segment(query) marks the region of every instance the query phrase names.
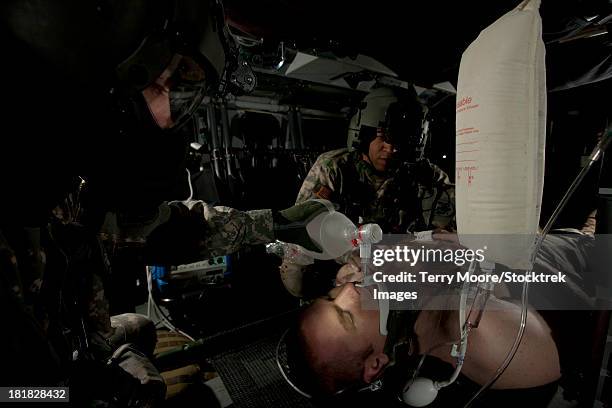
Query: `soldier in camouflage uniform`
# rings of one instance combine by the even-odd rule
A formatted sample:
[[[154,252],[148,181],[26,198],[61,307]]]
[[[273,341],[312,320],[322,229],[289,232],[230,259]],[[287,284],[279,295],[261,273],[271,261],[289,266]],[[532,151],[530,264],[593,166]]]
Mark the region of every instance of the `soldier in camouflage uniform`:
[[[0,309],[8,314],[4,320],[11,329],[8,335],[0,336],[0,350],[12,350],[11,360],[0,378],[0,384],[25,385],[47,385],[62,384],[63,378],[70,375],[69,360],[105,361],[121,346],[131,342],[146,356],[151,356],[155,345],[155,329],[151,321],[144,316],[132,313],[111,316],[103,284],[111,275],[108,253],[121,246],[140,247],[145,264],[181,264],[235,252],[242,246],[267,243],[277,238],[309,247],[294,227],[274,232],[281,225],[296,225],[325,208],[307,203],[274,213],[270,210],[239,211],[228,207],[213,207],[197,201],[160,204],[157,216],[149,222],[127,223],[119,213],[108,213],[98,236],[68,216],[79,214],[64,203],[55,209],[47,225],[40,227],[0,226]],[[116,357],[134,375],[145,375],[148,382],[163,386],[147,359],[134,353],[134,349],[124,349],[121,353],[132,353],[129,362]],[[36,364],[37,370],[33,373],[31,364]],[[84,384],[79,384],[75,389],[83,389]],[[21,345],[19,350],[14,350],[16,343]],[[158,390],[150,393],[164,395]]]
[[[387,233],[399,234],[437,228],[452,229],[454,225],[454,188],[447,175],[437,166],[424,159],[420,163],[410,164],[404,163],[383,173],[379,173],[360,150],[337,149],[320,155],[306,177],[298,195],[296,204],[312,198],[323,198],[331,201],[339,206],[338,210],[358,224],[376,223]]]
[[[455,230],[454,186],[445,172],[422,157],[421,132],[422,109],[414,99],[401,99],[396,91],[386,88],[376,88],[365,99],[365,106],[352,120],[349,131],[349,140],[357,137],[356,149],[340,149],[324,153],[320,155],[306,177],[297,197],[296,204],[314,198],[326,199],[336,204],[338,210],[346,215],[356,224],[375,223],[381,227],[384,233],[397,234],[411,233],[437,229]],[[287,289],[296,296],[300,296],[302,277],[305,268],[286,259],[281,266],[281,276]]]
[[[12,63],[0,63],[0,77],[5,79],[4,97],[11,102],[3,108],[5,123],[14,124],[10,137],[3,138],[0,161],[0,311],[5,330],[0,337],[1,386],[70,385],[71,399],[78,407],[112,387],[97,374],[113,367],[119,370],[105,379],[111,381],[127,376],[134,388],[151,383],[150,395],[159,395],[159,377],[147,357],[155,341],[151,322],[139,315],[110,316],[104,285],[110,266],[103,242],[112,245],[141,245],[146,262],[183,263],[237,250],[242,245],[264,243],[276,238],[310,247],[301,222],[322,209],[309,204],[274,213],[269,210],[246,212],[194,202],[159,204],[171,198],[162,179],[172,170],[183,173],[181,158],[188,143],[175,131],[184,124],[207,91],[216,92],[230,59],[235,57],[219,1],[177,1],[170,4],[144,1],[65,4],[57,1],[8,1],[0,3],[0,44]],[[191,86],[194,103],[171,104],[173,82]],[[81,207],[79,176],[83,174],[94,198]],[[135,348],[124,348],[126,342],[137,343]],[[151,207],[156,214],[145,217]],[[165,194],[147,194],[162,189]],[[292,227],[273,231],[284,224]],[[143,181],[143,173],[151,177]],[[132,396],[128,400],[143,400]]]

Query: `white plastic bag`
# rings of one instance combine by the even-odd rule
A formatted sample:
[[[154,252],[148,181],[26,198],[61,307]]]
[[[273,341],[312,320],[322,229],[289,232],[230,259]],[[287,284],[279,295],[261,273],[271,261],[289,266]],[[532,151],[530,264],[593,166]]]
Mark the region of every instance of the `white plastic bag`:
[[[487,258],[514,268],[528,268],[538,227],[543,186],[544,156],[546,117],[545,52],[541,34],[541,20],[538,12],[540,0],[525,1],[484,30],[463,54],[459,71],[456,112],[456,201],[459,238],[462,244],[473,249],[487,247],[485,253]],[[473,234],[495,234],[490,236]]]

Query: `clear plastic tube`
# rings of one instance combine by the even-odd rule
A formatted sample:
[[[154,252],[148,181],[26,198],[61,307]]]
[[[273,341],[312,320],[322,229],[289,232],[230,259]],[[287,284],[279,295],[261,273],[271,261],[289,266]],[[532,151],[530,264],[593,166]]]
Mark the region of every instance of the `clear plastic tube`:
[[[356,240],[355,240],[358,244],[360,249],[361,269],[365,280],[368,275],[368,265],[371,259],[371,245],[380,242],[382,239],[382,230],[378,224],[366,224],[361,226],[357,229]]]
[[[559,215],[586,175],[592,166],[601,156],[605,149],[609,146],[612,139],[612,127],[607,129],[603,137],[590,155],[588,163],[583,167],[564,195],[560,202],[555,209],[537,240],[535,249],[531,257],[529,270],[526,274],[532,273],[535,263],[537,255],[546,236]],[[506,357],[498,369],[490,380],[482,386],[466,404],[463,408],[469,408],[474,401],[484,392],[492,386],[507,368],[511,361],[514,357],[522,340],[526,326],[529,284],[527,278],[523,285],[521,299],[522,303],[520,325],[514,342]]]

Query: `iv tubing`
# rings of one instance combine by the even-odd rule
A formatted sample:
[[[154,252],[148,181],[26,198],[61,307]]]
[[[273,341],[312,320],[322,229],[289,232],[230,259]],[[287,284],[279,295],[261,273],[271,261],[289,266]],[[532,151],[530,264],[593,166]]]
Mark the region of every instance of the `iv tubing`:
[[[606,130],[604,135],[589,157],[589,161],[581,170],[566,192],[545,226],[541,234],[537,239],[536,246],[530,260],[530,269],[525,273],[531,273],[535,264],[536,257],[546,236],[559,215],[584,178],[592,166],[601,156],[612,140],[612,126]],[[521,300],[522,304],[520,324],[518,332],[512,347],[504,360],[496,372],[490,380],[482,386],[466,404],[463,408],[468,408],[481,394],[493,385],[506,369],[515,355],[522,340],[526,326],[528,295],[529,283],[526,279],[523,285]]]
[[[457,364],[453,373],[449,379],[445,381],[435,381],[434,384],[435,388],[439,390],[452,384],[458,377],[462,369],[467,349],[467,343],[469,332],[471,327],[466,320],[467,300],[469,289],[469,280],[466,280],[462,288],[460,299],[459,322],[459,329],[460,333],[459,344],[460,346],[458,355],[456,355]],[[423,355],[417,367],[413,376],[413,380],[417,377],[426,356],[433,350],[441,346],[451,344],[455,346],[457,342],[445,342],[432,347]],[[476,265],[476,261],[472,261],[468,270],[468,274],[470,275],[474,273]]]

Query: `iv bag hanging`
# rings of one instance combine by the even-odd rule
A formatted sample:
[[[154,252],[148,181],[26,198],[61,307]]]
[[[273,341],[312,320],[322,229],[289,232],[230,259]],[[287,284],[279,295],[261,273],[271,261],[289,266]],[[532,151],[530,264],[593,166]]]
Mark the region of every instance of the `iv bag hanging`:
[[[546,114],[545,55],[539,10],[540,0],[527,0],[485,29],[463,54],[460,66],[457,91],[456,120],[456,198],[458,233],[461,244],[474,249],[486,247],[485,257],[510,267],[524,269],[528,267],[538,227],[543,187]],[[493,234],[488,236],[475,234]]]

